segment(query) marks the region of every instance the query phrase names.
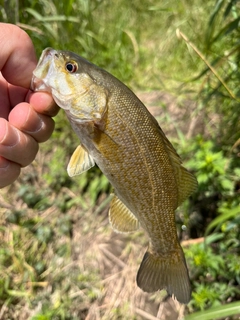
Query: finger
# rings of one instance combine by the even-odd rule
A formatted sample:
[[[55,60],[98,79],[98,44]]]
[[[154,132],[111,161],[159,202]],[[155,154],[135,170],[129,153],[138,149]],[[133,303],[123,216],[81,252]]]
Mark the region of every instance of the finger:
[[[15,162],[23,167],[29,165],[34,159],[37,153],[38,149],[38,144],[31,136],[20,131],[9,124],[5,119],[1,118],[0,121],[0,155],[10,161]]]
[[[12,108],[21,102],[25,101],[27,95],[29,90],[25,88],[19,86],[15,86],[10,84],[8,84],[8,95],[10,107]]]
[[[29,92],[28,97],[27,95],[26,101],[29,102],[38,113],[44,114],[52,117],[57,115],[59,108],[55,102],[50,94],[45,92]]]
[[[9,123],[20,130],[30,135],[38,142],[43,142],[49,139],[54,129],[54,122],[52,118],[48,116],[42,115],[36,112],[30,104],[26,103],[20,103],[10,112],[9,117]]]
[[[11,184],[12,183],[17,179],[20,174],[21,169],[19,164],[9,161],[6,159],[0,156],[0,188],[6,187],[6,186]]]
[[[0,73],[0,117],[3,118],[8,119],[8,115],[10,111],[11,107],[10,107],[8,91],[8,85],[6,81]]]
[[[30,38],[27,33],[18,27],[19,26],[4,23],[0,23],[1,31],[0,35],[1,51],[0,69],[3,75],[6,80],[14,85],[21,86],[27,88],[29,88],[32,76],[32,72],[36,65],[37,61],[35,53],[34,47]]]

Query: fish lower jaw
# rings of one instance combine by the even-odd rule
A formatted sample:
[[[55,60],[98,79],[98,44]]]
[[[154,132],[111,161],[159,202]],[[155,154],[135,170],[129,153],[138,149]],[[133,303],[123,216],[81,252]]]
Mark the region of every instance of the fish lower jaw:
[[[51,90],[42,79],[40,79],[35,76],[34,75],[31,81],[31,85],[30,86],[31,90],[37,92],[35,91],[50,92],[51,94]]]

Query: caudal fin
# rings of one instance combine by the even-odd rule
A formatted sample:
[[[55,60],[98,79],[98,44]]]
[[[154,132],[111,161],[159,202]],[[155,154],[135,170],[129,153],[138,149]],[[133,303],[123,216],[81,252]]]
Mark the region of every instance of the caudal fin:
[[[137,284],[143,291],[150,292],[154,292],[162,289],[166,289],[169,295],[175,296],[177,300],[181,303],[187,304],[190,300],[191,296],[191,290],[187,267],[183,253],[181,247],[179,247],[179,252],[177,252],[177,256],[161,257],[160,255],[154,254],[148,251],[145,254],[137,274]]]

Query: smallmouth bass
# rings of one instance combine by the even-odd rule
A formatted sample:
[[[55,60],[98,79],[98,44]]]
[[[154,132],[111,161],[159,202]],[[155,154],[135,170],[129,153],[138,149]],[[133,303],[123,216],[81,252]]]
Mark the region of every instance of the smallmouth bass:
[[[89,169],[96,164],[106,176],[114,188],[115,193],[110,205],[109,220],[114,230],[121,232],[131,232],[137,230],[140,224],[149,237],[149,246],[144,256],[137,274],[137,284],[143,291],[152,292],[162,289],[166,289],[169,295],[175,296],[178,301],[185,304],[189,302],[191,295],[191,288],[184,254],[178,239],[175,222],[175,211],[178,206],[197,189],[197,182],[195,177],[182,166],[181,160],[173,147],[164,134],[156,120],[142,103],[128,87],[106,71],[98,67],[72,52],[56,50],[48,48],[43,51],[38,64],[33,73],[32,86],[33,91],[49,91],[58,105],[64,109],[73,129],[80,140],[80,144],[72,155],[67,169],[69,176],[75,176]]]

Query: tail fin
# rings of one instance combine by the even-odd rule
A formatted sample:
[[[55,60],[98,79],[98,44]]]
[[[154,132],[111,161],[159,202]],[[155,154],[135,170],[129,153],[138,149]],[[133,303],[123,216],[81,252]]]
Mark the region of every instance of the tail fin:
[[[143,291],[150,292],[154,292],[162,289],[166,289],[169,295],[174,295],[179,302],[186,304],[190,301],[191,295],[191,290],[187,267],[186,264],[183,252],[181,247],[179,247],[179,253],[177,250],[176,255],[171,255],[168,257],[161,257],[160,255],[154,254],[149,251],[146,252],[143,259],[137,274],[137,284]]]

